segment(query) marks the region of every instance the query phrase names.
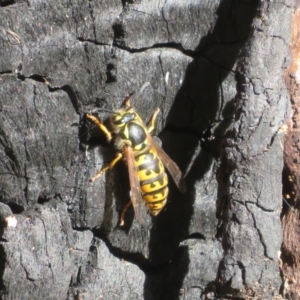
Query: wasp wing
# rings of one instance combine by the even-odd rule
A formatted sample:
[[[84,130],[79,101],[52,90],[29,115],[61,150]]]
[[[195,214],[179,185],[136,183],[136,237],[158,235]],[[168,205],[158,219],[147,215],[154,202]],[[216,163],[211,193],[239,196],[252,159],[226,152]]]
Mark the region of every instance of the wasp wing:
[[[135,158],[134,153],[131,147],[126,147],[124,151],[128,169],[129,175],[130,184],[131,192],[131,196],[130,194],[132,204],[134,208],[135,214],[136,217],[139,223],[142,223],[142,210],[143,200],[140,187],[140,183],[138,175],[138,171],[135,162]]]
[[[148,134],[148,139],[150,143],[153,147],[157,153],[163,164],[167,169],[171,175],[180,192],[184,193],[186,191],[186,187],[185,180],[179,168],[175,162],[170,158],[160,146],[159,147],[150,134]]]

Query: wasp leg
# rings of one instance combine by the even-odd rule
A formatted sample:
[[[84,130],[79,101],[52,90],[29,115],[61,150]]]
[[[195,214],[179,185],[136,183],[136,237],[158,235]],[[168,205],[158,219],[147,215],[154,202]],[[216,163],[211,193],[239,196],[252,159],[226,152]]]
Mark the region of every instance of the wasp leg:
[[[92,182],[93,182],[98,178],[105,172],[109,169],[111,169],[122,157],[123,156],[122,153],[118,153],[114,160],[107,166],[101,169],[95,176],[90,178],[89,181]]]
[[[123,226],[124,224],[124,218],[125,214],[128,209],[132,204],[132,203],[133,202],[129,201],[124,208],[121,214],[120,221],[120,226]]]
[[[94,116],[90,114],[86,114],[86,118],[93,122],[98,126],[99,130],[103,132],[105,135],[108,141],[110,141],[112,138],[112,136],[108,129],[103,125],[99,119]]]
[[[160,111],[160,110],[158,107],[153,114],[151,118],[149,124],[150,122],[150,124],[147,130],[149,132],[147,133],[152,133],[152,132],[155,128],[155,121],[157,116]]]

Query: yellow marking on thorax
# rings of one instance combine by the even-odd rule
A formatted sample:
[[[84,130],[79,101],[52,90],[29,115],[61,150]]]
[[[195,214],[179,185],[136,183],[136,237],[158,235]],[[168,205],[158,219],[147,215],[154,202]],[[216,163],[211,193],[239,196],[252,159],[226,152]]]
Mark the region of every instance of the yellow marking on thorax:
[[[129,139],[129,132],[127,124],[124,128],[123,132],[127,140]]]
[[[136,152],[142,151],[140,150],[144,148],[144,144],[146,144],[144,142],[140,144],[135,146],[134,148],[133,146],[133,150]]]

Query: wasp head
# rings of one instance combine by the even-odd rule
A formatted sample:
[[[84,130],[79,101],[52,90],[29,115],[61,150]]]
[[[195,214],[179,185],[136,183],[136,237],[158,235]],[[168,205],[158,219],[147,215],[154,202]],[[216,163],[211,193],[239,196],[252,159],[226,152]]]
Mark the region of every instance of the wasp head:
[[[137,119],[137,115],[135,111],[132,107],[128,107],[125,109],[121,109],[112,114],[110,119],[113,125],[120,128],[133,121]]]

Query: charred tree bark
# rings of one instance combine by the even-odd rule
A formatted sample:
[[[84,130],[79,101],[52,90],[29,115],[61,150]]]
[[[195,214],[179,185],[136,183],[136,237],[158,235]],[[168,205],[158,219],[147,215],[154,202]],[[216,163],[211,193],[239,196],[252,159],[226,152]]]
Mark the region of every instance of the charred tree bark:
[[[31,1],[25,2],[0,0],[0,117],[0,137],[1,295],[2,299],[178,299],[268,299],[283,296],[285,275],[280,273],[282,186],[284,125],[291,116],[290,100],[283,77],[289,64],[289,40],[294,1],[233,0],[143,1]],[[98,130],[84,118],[86,112],[98,112],[103,121],[109,116],[98,108],[117,109],[125,96],[133,91],[132,104],[146,122],[158,106],[161,110],[155,131],[165,150],[186,175],[187,193],[181,194],[170,179],[170,193],[166,207],[156,218],[145,212],[143,225],[137,222],[131,208],[126,215],[124,228],[118,225],[120,214],[130,198],[126,165],[122,162],[91,185],[88,179],[115,156],[115,150]]]
[[[298,7],[294,14],[292,24],[291,47],[292,57],[292,61],[286,73],[286,80],[291,96],[292,110],[290,119],[287,123],[284,147],[284,159],[285,165],[283,175],[283,194],[286,204],[282,212],[283,243],[282,248],[282,262],[281,266],[282,270],[284,283],[282,290],[283,295],[289,299],[298,299],[300,296],[300,275],[299,264],[300,260],[299,253],[299,215],[300,193],[299,152],[300,154],[300,136],[299,132],[300,120],[299,110],[300,106],[299,87],[299,65],[298,61],[299,53],[300,12]]]

